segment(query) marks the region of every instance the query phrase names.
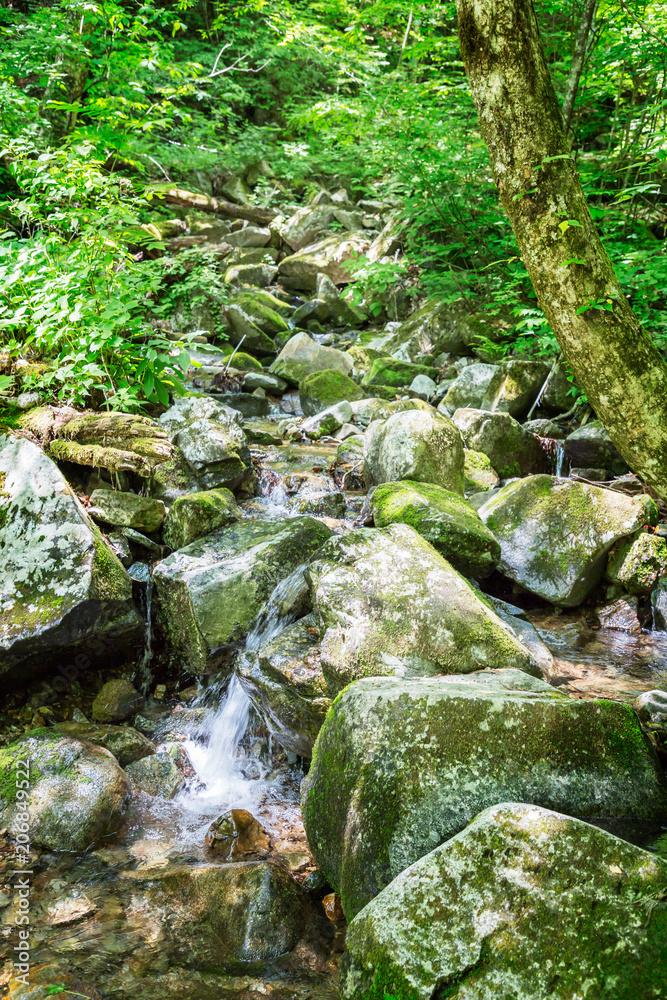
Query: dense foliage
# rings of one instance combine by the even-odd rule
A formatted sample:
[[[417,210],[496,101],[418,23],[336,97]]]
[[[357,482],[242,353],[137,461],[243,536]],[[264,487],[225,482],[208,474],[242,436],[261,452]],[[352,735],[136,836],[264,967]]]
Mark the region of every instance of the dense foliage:
[[[0,271],[0,343],[10,357],[27,359],[22,385],[40,384],[61,401],[128,408],[178,392],[188,363],[187,338],[167,340],[159,322],[181,297],[221,283],[214,259],[193,257],[185,267],[149,251],[160,247],[160,235],[136,227],[171,215],[150,186],[166,179],[219,195],[238,176],[250,181],[254,203],[276,207],[306,201],[320,186],[345,187],[357,196],[393,202],[407,253],[393,264],[356,261],[354,295],[378,314],[398,284],[412,296],[424,293],[470,302],[512,318],[506,343],[494,349],[554,353],[555,341],[537,306],[492,183],[460,59],[454,4],[287,0],[216,3],[211,0],[105,0],[101,2],[16,0],[0,12]],[[592,209],[633,306],[661,347],[667,345],[667,264],[664,257],[667,136],[667,9],[656,0],[600,0],[595,13],[573,117],[573,148]],[[540,0],[536,7],[558,95],[564,93],[583,4],[580,0]],[[0,375],[0,392],[12,390],[13,374]]]

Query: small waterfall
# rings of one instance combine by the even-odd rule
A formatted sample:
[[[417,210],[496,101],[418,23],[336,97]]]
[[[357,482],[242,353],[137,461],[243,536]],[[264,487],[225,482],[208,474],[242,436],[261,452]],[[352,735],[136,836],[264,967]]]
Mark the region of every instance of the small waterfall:
[[[562,442],[558,441],[556,444],[556,460],[555,462],[556,466],[555,475],[558,477],[562,477],[566,459],[566,454]]]
[[[144,648],[141,660],[138,665],[138,672],[140,680],[140,688],[143,694],[146,695],[152,683],[152,673],[150,665],[153,658],[152,642],[153,638],[152,619],[152,604],[154,589],[154,582],[151,569],[149,566],[149,574],[146,583],[145,601],[146,603],[146,621],[144,633]]]
[[[306,567],[304,563],[278,583],[258,617],[246,640],[245,649],[256,651],[260,646],[274,638],[296,619],[306,588],[305,573]]]
[[[552,438],[547,438],[536,435],[542,449],[547,455],[553,475],[560,477],[567,476],[569,469],[569,464],[564,447],[563,442]]]

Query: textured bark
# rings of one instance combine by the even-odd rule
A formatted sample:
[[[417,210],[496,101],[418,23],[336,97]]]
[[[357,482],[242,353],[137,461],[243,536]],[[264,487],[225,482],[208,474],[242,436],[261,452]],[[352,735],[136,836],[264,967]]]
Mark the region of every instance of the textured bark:
[[[477,110],[481,133],[489,151],[495,182],[540,304],[581,387],[628,465],[662,496],[667,498],[667,366],[626,300],[592,220],[570,152],[559,107],[547,67],[531,0],[457,0],[461,49]],[[575,225],[561,225],[570,219]]]
[[[562,114],[565,125],[566,131],[570,129],[571,120],[586,55],[591,28],[597,6],[598,0],[584,0],[584,7],[579,25],[572,56],[570,71],[567,79],[563,101]]]

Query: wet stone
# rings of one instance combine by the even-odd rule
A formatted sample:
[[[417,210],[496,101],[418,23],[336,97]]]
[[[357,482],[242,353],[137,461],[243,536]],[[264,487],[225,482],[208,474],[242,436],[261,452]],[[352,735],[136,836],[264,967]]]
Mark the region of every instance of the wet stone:
[[[207,831],[205,844],[224,860],[231,861],[251,855],[267,855],[271,849],[271,840],[259,821],[246,809],[232,809],[216,820]]]
[[[106,723],[122,721],[131,717],[141,710],[144,704],[144,698],[129,681],[122,679],[116,679],[106,683],[101,690],[93,703],[92,712],[96,721]]]
[[[143,758],[128,765],[125,770],[130,779],[135,790],[145,792],[151,796],[169,799],[174,797],[183,785],[183,776],[168,753],[160,752],[148,757]]]

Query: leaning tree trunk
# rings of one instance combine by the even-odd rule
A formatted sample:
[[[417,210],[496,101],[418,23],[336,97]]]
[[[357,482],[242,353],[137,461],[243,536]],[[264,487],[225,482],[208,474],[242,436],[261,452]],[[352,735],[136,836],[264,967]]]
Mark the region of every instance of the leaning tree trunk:
[[[628,304],[593,223],[568,144],[559,107],[547,67],[531,0],[457,0],[461,47],[483,138],[489,150],[494,177],[536,295],[577,381],[628,465],[661,495],[667,499],[667,366]]]

